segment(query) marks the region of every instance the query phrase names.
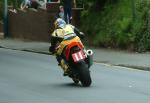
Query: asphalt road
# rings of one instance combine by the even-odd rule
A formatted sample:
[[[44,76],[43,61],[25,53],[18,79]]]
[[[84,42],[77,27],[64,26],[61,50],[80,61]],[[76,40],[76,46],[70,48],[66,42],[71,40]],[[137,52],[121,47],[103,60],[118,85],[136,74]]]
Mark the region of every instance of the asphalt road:
[[[62,70],[57,65],[57,63],[54,57],[46,55],[26,52],[4,49],[0,48],[0,103],[150,103],[150,72],[143,71],[107,65],[101,64],[94,64],[91,69],[91,73],[93,82],[90,88],[85,88],[78,85],[74,85],[71,79],[62,76],[63,74]]]

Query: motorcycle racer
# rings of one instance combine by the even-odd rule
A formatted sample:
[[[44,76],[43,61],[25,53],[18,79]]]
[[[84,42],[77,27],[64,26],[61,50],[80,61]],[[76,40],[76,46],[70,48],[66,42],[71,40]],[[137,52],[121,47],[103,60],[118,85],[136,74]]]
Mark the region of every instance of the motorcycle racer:
[[[72,42],[80,42],[80,44],[84,47],[80,39],[81,37],[81,39],[84,38],[84,34],[81,32],[76,28],[72,25],[70,24],[66,24],[66,23],[63,19],[59,18],[54,22],[54,25],[55,29],[51,36],[51,45],[49,49],[49,51],[56,55],[56,58],[59,64],[62,68],[64,72],[64,76],[68,75],[68,68],[65,58],[63,58],[63,54],[62,53],[65,47]]]

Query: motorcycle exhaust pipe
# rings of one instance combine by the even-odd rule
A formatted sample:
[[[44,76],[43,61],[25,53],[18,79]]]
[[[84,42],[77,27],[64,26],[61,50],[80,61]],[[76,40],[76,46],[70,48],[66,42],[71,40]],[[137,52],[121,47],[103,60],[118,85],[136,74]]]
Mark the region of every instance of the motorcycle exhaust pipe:
[[[87,58],[88,68],[90,68],[93,64],[93,51],[89,49],[90,50],[86,50]]]

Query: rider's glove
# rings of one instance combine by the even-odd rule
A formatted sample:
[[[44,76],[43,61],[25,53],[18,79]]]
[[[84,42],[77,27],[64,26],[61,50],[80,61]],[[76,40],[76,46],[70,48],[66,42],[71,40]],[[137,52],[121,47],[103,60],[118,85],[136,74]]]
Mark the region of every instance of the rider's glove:
[[[50,46],[49,48],[49,52],[53,54],[55,53],[55,47],[54,46]]]
[[[82,32],[80,32],[80,36],[78,36],[82,39],[86,38],[85,37],[85,34]]]

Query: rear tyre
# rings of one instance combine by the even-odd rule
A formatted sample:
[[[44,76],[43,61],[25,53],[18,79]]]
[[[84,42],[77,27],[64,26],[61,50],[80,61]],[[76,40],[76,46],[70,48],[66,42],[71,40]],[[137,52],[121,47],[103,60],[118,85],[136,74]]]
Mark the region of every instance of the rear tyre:
[[[86,65],[84,61],[83,61],[79,63],[77,67],[79,74],[79,78],[81,82],[82,86],[87,87],[89,87],[90,86],[92,82],[90,74],[90,72],[87,65]]]

